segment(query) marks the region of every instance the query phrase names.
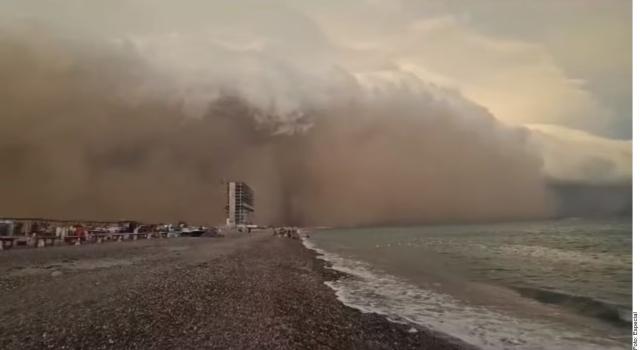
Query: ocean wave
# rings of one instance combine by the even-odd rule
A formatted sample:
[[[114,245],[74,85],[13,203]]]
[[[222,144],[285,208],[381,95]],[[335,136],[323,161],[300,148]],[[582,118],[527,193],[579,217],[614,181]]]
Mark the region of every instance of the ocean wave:
[[[544,303],[558,305],[572,309],[584,315],[596,318],[615,324],[626,327],[632,320],[631,316],[632,312],[625,307],[593,299],[588,297],[575,295],[542,289],[521,287],[514,288],[521,296],[531,298]]]
[[[562,349],[573,348],[585,350],[614,349],[623,349],[620,340],[596,338],[571,329],[563,329],[561,325],[544,324],[529,320],[517,319],[511,316],[486,308],[470,305],[447,295],[413,285],[399,278],[376,270],[364,262],[346,258],[322,249],[309,239],[304,239],[303,244],[308,248],[317,252],[320,258],[330,263],[332,269],[345,273],[352,277],[326,282],[335,292],[339,300],[344,304],[366,313],[376,313],[386,316],[390,321],[411,323],[435,332],[447,335],[466,343],[483,349],[496,350],[519,349],[523,350]]]

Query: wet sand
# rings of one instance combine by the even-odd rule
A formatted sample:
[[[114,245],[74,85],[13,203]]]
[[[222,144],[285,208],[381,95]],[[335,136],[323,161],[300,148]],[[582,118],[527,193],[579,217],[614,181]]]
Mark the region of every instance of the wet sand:
[[[0,349],[326,349],[459,349],[463,348],[425,331],[414,332],[409,326],[389,322],[379,315],[365,314],[341,304],[324,281],[340,276],[324,267],[325,262],[315,258],[315,253],[303,247],[300,241],[255,233],[250,235],[237,234],[219,238],[191,238],[157,239],[128,242],[56,247],[41,249],[19,249],[0,252]]]

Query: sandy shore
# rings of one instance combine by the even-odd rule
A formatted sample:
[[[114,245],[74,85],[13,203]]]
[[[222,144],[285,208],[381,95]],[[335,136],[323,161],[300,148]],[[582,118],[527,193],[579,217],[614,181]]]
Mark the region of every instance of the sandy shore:
[[[365,314],[341,304],[323,281],[338,277],[298,241],[261,234],[212,238],[158,239],[130,242],[5,251],[0,253],[0,349],[11,349],[338,349],[456,349],[460,348],[426,332],[409,332],[410,327],[389,322],[379,315]]]

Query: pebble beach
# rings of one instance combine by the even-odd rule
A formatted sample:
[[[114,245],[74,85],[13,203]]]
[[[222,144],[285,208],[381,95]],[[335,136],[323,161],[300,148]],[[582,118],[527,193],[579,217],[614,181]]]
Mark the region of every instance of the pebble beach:
[[[452,349],[462,349],[466,347],[424,330],[418,330],[410,325],[393,323],[376,314],[364,314],[341,303],[324,281],[344,277],[330,269],[298,240],[277,237],[264,233],[254,233],[212,238],[180,238],[143,240],[132,242],[53,247],[42,249],[17,249],[0,252],[0,349]]]

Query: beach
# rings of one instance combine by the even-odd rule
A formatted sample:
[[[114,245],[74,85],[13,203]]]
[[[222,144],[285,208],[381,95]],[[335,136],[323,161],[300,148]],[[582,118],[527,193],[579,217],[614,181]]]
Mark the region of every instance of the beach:
[[[130,242],[63,246],[41,249],[17,249],[0,252],[0,348],[6,349],[268,349],[460,349],[464,347],[435,334],[406,325],[390,322],[378,314],[366,314],[342,304],[325,282],[341,278],[338,273],[325,267],[326,262],[318,259],[316,253],[304,247],[299,240],[280,238],[264,233],[231,234],[224,237],[155,239]]]

